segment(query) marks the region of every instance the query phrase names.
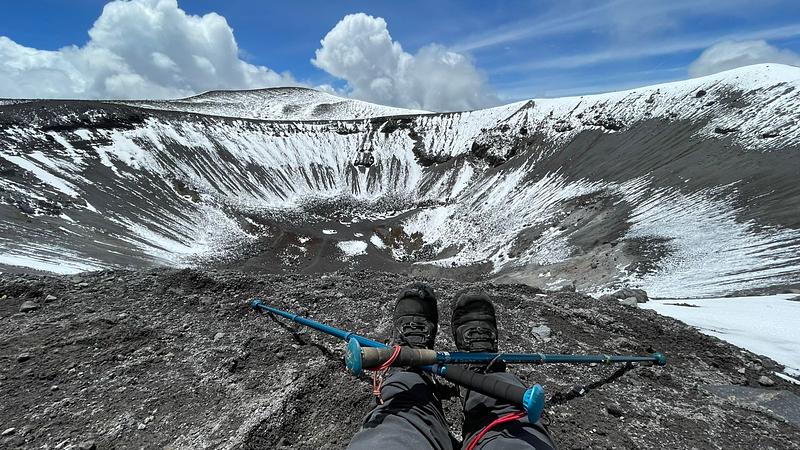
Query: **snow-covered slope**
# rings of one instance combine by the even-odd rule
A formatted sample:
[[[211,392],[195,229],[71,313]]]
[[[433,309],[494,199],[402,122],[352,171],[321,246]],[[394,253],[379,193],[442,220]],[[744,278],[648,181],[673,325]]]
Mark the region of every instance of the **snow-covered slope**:
[[[411,110],[391,107],[340,97],[327,93],[305,88],[275,88],[239,91],[213,91],[184,99],[168,101],[145,101],[123,102],[130,105],[153,109],[188,112],[242,118],[269,120],[336,120],[357,119],[373,117],[425,113],[426,111]]]
[[[654,310],[660,314],[678,319],[697,328],[703,333],[714,336],[758,354],[765,355],[785,365],[785,372],[794,377],[800,376],[800,354],[796,351],[800,346],[800,330],[797,326],[797,319],[800,315],[800,298],[795,294],[692,300],[680,300],[668,299],[648,302],[640,305],[645,308]]]
[[[800,68],[762,64],[707,77],[610,94],[523,102],[472,112],[397,116],[349,100],[323,113],[318,107],[327,94],[291,89],[289,100],[279,100],[279,90],[208,94],[179,102],[136,104],[45,101],[0,106],[0,264],[66,272],[121,265],[189,265],[214,260],[250,269],[328,270],[345,267],[426,271],[462,277],[488,275],[498,280],[552,286],[574,283],[581,289],[607,290],[622,282],[647,288],[654,296],[706,296],[800,284],[800,106]],[[259,122],[252,117],[330,119],[323,121]]]

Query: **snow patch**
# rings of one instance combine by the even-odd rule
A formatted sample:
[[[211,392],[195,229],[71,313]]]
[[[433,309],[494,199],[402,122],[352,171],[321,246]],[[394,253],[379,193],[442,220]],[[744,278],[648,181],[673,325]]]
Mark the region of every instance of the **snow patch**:
[[[28,255],[17,253],[2,253],[0,256],[0,264],[11,266],[22,267],[60,274],[74,274],[82,272],[100,270],[105,267],[100,264],[93,264],[84,258],[73,255],[77,260],[66,259],[67,253],[61,258],[38,255]]]
[[[377,235],[373,234],[370,238],[370,243],[374,246],[379,249],[384,249],[387,247],[386,246],[382,239]]]
[[[702,333],[714,336],[757,354],[764,355],[785,366],[786,373],[795,376],[800,375],[800,330],[797,323],[800,316],[800,302],[790,300],[796,294],[780,294],[782,295],[700,299],[666,299],[652,300],[639,306],[682,321],[699,329]],[[690,304],[698,307],[679,306],[674,303]]]
[[[365,241],[355,240],[349,241],[341,241],[337,243],[337,247],[348,257],[352,257],[366,254],[368,245]]]

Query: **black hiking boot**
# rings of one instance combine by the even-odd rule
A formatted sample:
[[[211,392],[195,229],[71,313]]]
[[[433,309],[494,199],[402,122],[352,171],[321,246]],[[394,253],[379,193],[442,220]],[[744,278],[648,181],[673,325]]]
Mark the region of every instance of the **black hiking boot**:
[[[401,345],[421,349],[433,349],[438,326],[438,317],[437,300],[432,288],[422,283],[414,283],[401,290],[393,314],[393,327],[392,340],[395,345]]]
[[[484,290],[472,289],[460,291],[456,296],[453,304],[451,326],[456,347],[459,351],[468,352],[488,352],[493,353],[497,352],[498,333],[495,309],[488,294]],[[501,361],[496,361],[486,365],[469,367],[473,370],[479,372],[505,372],[505,364]]]

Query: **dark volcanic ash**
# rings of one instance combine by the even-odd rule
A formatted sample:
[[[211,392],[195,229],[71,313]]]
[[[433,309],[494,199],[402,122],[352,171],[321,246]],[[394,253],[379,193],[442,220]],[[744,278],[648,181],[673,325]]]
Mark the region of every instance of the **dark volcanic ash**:
[[[3,275],[0,279],[0,422],[3,430],[14,429],[0,439],[4,448],[52,448],[94,444],[98,448],[276,448],[340,448],[346,445],[369,407],[371,384],[348,374],[343,366],[341,342],[251,310],[248,301],[256,295],[279,307],[378,339],[386,339],[396,291],[413,277],[379,272],[335,273],[320,276],[288,275],[249,275],[238,272],[159,269],[148,271],[106,271],[74,276]],[[670,360],[666,367],[637,367],[607,382],[619,367],[597,366],[517,366],[512,368],[527,384],[542,383],[549,394],[546,418],[560,448],[798,448],[800,433],[779,400],[800,393],[800,388],[771,375],[781,368],[769,359],[741,350],[653,312],[568,292],[546,292],[528,286],[481,284],[495,298],[500,318],[500,350],[583,353],[644,353],[662,349]],[[440,330],[436,348],[452,349],[449,321],[451,296],[468,284],[440,279],[430,281],[440,297]],[[735,400],[764,377],[771,378],[775,384],[761,391],[766,398]],[[458,435],[459,400],[445,401],[448,419]],[[570,394],[594,382],[600,385],[581,396]],[[26,301],[36,307],[25,313],[17,312]]]

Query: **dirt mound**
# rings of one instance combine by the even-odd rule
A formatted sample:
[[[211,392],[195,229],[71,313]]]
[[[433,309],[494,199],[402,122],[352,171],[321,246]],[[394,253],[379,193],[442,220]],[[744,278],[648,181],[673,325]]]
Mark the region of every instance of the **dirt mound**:
[[[250,310],[247,302],[256,295],[279,307],[379,339],[387,337],[390,312],[397,290],[412,279],[404,275],[366,272],[321,275],[254,275],[234,272],[157,270],[96,272],[71,278],[4,274],[0,278],[0,431],[13,429],[0,438],[2,448],[74,448],[81,443],[99,448],[272,448],[282,445],[293,448],[344,448],[370,405],[368,381],[347,375],[343,369],[341,344],[333,339]],[[482,284],[495,297],[501,324],[502,350],[577,353],[644,353],[660,349],[670,358],[667,368],[638,367],[621,374],[617,367],[559,366],[512,366],[527,384],[542,383],[548,392],[549,405],[544,416],[560,448],[798,448],[800,430],[766,408],[714,395],[715,386],[746,385],[769,392],[785,391],[800,395],[800,389],[774,376],[774,387],[760,388],[757,380],[781,368],[770,360],[739,349],[655,313],[568,292],[544,292],[525,286]],[[466,284],[444,279],[430,280],[440,297],[441,321],[438,348],[453,348],[449,327],[449,299]],[[458,399],[448,399],[444,406],[456,435],[460,418]],[[38,309],[27,313],[17,312],[24,301],[37,301]],[[579,396],[580,386],[598,386]]]

